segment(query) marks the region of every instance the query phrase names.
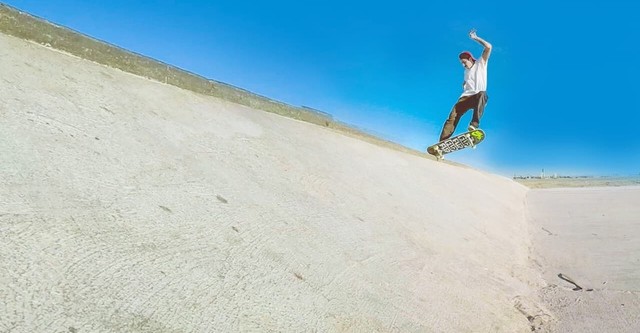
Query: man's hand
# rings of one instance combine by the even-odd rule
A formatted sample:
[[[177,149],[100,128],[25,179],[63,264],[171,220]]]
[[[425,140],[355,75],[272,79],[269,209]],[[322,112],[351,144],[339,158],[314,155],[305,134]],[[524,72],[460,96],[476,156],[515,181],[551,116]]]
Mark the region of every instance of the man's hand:
[[[469,33],[469,37],[474,40],[477,40],[478,37],[476,33],[476,29],[471,29]]]
[[[484,48],[481,58],[485,60],[486,61],[488,61],[491,52],[492,46],[490,43],[481,38],[477,36],[476,31],[476,29],[471,29],[469,33],[469,37],[473,40],[481,44]]]

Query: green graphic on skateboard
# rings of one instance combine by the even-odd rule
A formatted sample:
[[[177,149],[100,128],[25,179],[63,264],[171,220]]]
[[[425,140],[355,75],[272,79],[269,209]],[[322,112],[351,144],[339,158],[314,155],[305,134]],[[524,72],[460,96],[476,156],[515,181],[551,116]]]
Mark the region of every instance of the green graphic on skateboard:
[[[471,147],[473,148],[485,139],[485,133],[480,129],[476,129],[471,131],[457,135],[450,138],[437,143],[427,148],[427,152],[432,155],[438,158],[438,159],[442,159],[444,155],[456,151]]]

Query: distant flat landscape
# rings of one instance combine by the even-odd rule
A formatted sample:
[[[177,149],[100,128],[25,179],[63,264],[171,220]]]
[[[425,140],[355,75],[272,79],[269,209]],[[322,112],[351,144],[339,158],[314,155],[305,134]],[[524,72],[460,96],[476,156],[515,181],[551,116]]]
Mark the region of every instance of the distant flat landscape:
[[[566,178],[562,177],[554,178],[516,178],[514,180],[530,188],[550,188],[573,187],[595,187],[618,186],[629,186],[640,185],[640,176],[633,176],[631,177],[582,177]]]

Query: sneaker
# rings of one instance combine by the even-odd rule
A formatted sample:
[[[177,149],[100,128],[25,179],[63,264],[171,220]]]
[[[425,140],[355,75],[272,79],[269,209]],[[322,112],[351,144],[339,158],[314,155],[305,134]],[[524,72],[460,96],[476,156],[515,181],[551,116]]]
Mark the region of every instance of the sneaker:
[[[469,132],[473,131],[477,129],[476,126],[474,126],[470,124],[467,129],[468,129]]]

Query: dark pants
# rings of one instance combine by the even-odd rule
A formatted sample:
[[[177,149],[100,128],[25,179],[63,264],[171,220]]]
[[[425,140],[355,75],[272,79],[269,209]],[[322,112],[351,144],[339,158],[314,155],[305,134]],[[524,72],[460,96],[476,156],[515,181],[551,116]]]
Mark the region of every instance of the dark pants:
[[[440,137],[440,141],[450,138],[454,132],[461,118],[469,109],[473,109],[473,117],[471,123],[469,124],[477,128],[480,124],[480,120],[483,114],[485,106],[488,100],[488,95],[484,91],[473,95],[461,97],[452,108],[448,118],[445,122]]]

